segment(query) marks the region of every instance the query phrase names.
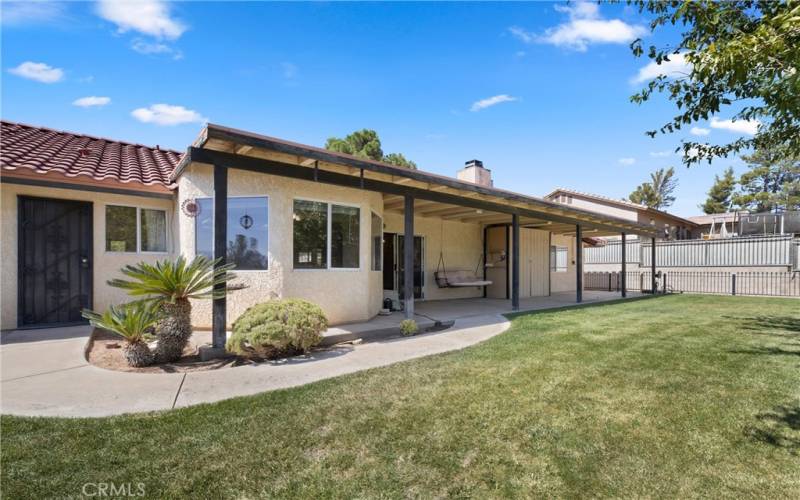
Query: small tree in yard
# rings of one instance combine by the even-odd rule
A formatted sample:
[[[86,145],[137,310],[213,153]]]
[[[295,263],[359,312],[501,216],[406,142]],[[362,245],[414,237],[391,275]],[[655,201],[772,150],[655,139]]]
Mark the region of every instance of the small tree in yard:
[[[111,332],[124,338],[125,342],[123,349],[123,354],[129,366],[136,367],[141,367],[149,365],[153,362],[154,356],[147,344],[147,332],[154,326],[161,316],[161,312],[157,304],[152,302],[138,301],[117,306],[110,306],[102,315],[90,310],[83,310],[82,315],[94,326]]]
[[[134,266],[126,266],[120,271],[131,280],[115,279],[108,281],[109,285],[127,290],[130,295],[143,297],[147,300],[157,303],[163,314],[154,327],[158,341],[155,354],[157,362],[170,362],[179,359],[191,335],[191,306],[190,299],[205,299],[223,297],[227,292],[227,287],[217,290],[218,285],[224,285],[235,276],[230,272],[234,266],[230,264],[214,269],[216,262],[204,256],[198,256],[189,263],[181,256],[174,261],[170,260],[159,261],[154,265],[142,262]]]

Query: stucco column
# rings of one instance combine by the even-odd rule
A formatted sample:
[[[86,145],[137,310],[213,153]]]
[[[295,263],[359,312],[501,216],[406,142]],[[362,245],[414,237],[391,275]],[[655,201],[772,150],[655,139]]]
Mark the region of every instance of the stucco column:
[[[409,319],[413,319],[414,315],[414,198],[407,194],[404,199],[404,301],[405,318]]]

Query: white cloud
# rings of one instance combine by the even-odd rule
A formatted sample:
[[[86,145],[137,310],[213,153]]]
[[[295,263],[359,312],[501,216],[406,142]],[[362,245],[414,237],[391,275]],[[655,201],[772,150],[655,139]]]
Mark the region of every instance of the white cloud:
[[[685,59],[684,54],[674,54],[669,56],[669,61],[663,61],[659,65],[653,60],[640,69],[638,73],[631,81],[637,84],[652,80],[660,75],[664,75],[670,78],[675,78],[686,77],[691,73],[692,67]]]
[[[619,19],[604,19],[600,14],[598,5],[590,2],[578,2],[570,5],[554,5],[555,10],[569,15],[569,21],[552,28],[546,29],[543,35],[537,35],[517,26],[509,28],[511,34],[526,43],[546,43],[579,51],[586,51],[589,45],[593,43],[611,43],[615,44],[628,43],[648,32],[644,26],[629,24]]]
[[[64,73],[62,69],[49,66],[49,64],[27,61],[14,68],[7,70],[12,74],[25,78],[45,83],[54,83],[63,80]]]
[[[624,157],[618,159],[619,164],[628,166],[632,165],[636,162],[635,158],[629,157]]]
[[[132,111],[131,115],[138,120],[144,123],[152,123],[165,126],[172,126],[189,123],[204,123],[209,120],[197,112],[181,106],[165,104],[155,104],[145,108],[139,108]]]
[[[99,0],[97,7],[97,14],[104,19],[117,25],[119,31],[124,33],[131,30],[160,39],[168,39],[173,40],[178,38],[186,31],[187,26],[180,21],[171,17],[169,5],[163,0]]]
[[[671,156],[673,154],[672,151],[658,151],[656,152],[651,152],[648,154],[652,157],[657,158],[662,158]]]
[[[109,104],[112,100],[108,97],[92,96],[87,96],[75,100],[72,104],[75,106],[87,108],[90,107],[101,107]]]
[[[706,136],[710,134],[710,130],[706,128],[698,127],[697,128],[696,126],[691,128],[690,132],[692,135],[699,136]]]
[[[510,102],[517,101],[517,98],[506,94],[500,94],[502,95],[497,95],[477,101],[471,105],[470,111],[476,112],[489,107],[505,102]]]
[[[521,50],[520,51],[516,51],[515,54],[516,57],[520,57],[520,58],[525,56],[526,54],[526,52]]]
[[[90,96],[78,98],[71,102],[73,106],[77,106],[80,108],[86,108],[99,107],[104,106],[111,103],[111,97],[100,97],[92,95]]]
[[[27,1],[2,1],[2,15],[0,19],[3,25],[11,26],[44,23],[51,22],[62,17],[65,10],[64,4],[58,2],[39,0],[29,0]]]
[[[136,38],[131,45],[131,48],[138,53],[148,55],[170,55],[173,59],[178,60],[183,58],[183,54],[181,51],[163,43],[157,42],[150,42]]]
[[[711,128],[721,129],[748,135],[755,135],[761,122],[757,120],[738,120],[734,121],[730,119],[724,120],[720,120],[714,116],[710,123]]]

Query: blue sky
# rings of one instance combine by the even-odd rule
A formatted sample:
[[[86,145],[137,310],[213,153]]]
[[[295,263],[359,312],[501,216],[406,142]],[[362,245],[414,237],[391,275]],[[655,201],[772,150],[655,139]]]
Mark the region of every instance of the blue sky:
[[[633,58],[627,45],[632,37],[643,35],[647,43],[668,41],[669,32],[655,38],[646,31],[647,19],[623,5],[531,3],[498,4],[464,3],[344,3],[166,2],[145,0],[137,2],[2,3],[2,115],[5,119],[182,150],[195,138],[205,120],[313,145],[323,145],[328,136],[342,136],[361,127],[379,131],[385,152],[401,152],[425,170],[453,176],[466,160],[479,158],[492,170],[496,186],[540,196],[559,186],[616,197],[626,196],[656,168],[675,166],[679,177],[678,200],[668,211],[685,216],[696,214],[715,175],[729,165],[742,172],[742,161],[731,159],[685,169],[673,151],[683,138],[698,138],[689,132],[651,139],[643,134],[671,118],[675,106],[661,97],[640,107],[628,101],[639,86],[635,81],[649,61]],[[745,123],[729,124],[723,114],[711,124],[699,124],[697,132],[710,141],[729,141],[748,131]],[[680,60],[667,70],[680,70]]]

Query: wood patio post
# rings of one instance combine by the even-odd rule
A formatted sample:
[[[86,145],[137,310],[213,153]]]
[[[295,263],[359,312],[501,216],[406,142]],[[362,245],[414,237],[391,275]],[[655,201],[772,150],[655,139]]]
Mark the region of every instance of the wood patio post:
[[[403,280],[405,317],[412,320],[414,316],[414,198],[409,195],[405,195],[404,200],[404,275]]]
[[[626,263],[626,233],[622,232],[621,235],[621,261],[621,275],[620,279],[621,295],[624,299],[627,295],[626,278],[626,270],[627,272]]]
[[[512,214],[512,291],[511,295],[512,303],[512,310],[519,310],[519,297],[520,275],[520,266],[519,262],[520,248],[520,240],[519,217],[517,214]]]
[[[651,285],[652,293],[655,294],[657,293],[656,286],[656,238],[652,237],[651,240]]]
[[[228,168],[215,164],[213,176],[214,180],[213,223],[214,246],[213,257],[220,260],[215,263],[215,269],[226,265],[227,243],[227,212]],[[226,341],[226,295],[213,299],[212,318],[212,345],[214,349],[224,349]],[[226,283],[215,285],[215,291],[226,289]]]
[[[575,251],[576,269],[576,303],[582,303],[583,281],[583,268],[582,235],[582,228],[579,223],[576,227],[576,247]]]

